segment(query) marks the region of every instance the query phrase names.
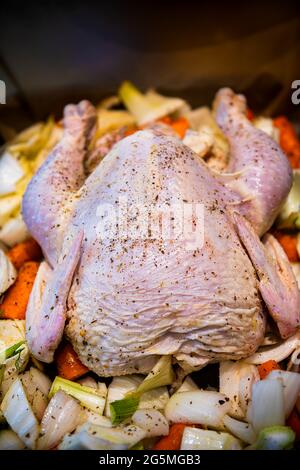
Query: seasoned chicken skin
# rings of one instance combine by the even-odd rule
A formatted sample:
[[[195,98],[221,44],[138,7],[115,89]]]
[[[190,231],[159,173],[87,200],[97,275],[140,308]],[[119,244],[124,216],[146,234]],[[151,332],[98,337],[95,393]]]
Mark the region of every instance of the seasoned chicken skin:
[[[187,371],[199,369],[209,362],[225,359],[238,359],[252,354],[263,341],[267,309],[276,322],[283,338],[293,334],[300,323],[300,300],[298,288],[286,257],[272,236],[261,237],[271,225],[291,186],[291,171],[287,158],[271,138],[251,125],[245,116],[245,99],[225,88],[218,93],[215,104],[216,119],[229,141],[232,156],[227,174],[215,173],[189,148],[176,137],[155,128],[140,131],[119,141],[86,180],[84,177],[83,166],[95,118],[95,109],[86,101],[65,108],[64,136],[29,184],[23,200],[23,217],[30,231],[40,244],[52,271],[44,290],[40,309],[27,308],[27,339],[32,352],[39,359],[50,363],[64,330],[84,364],[102,377],[149,371],[159,355],[170,355]],[[179,207],[187,211],[184,223],[191,230],[179,230],[181,211],[170,218],[174,225],[167,234],[160,229],[153,233],[152,226],[140,227],[148,215],[157,217]],[[119,215],[126,213],[128,225],[121,230]]]

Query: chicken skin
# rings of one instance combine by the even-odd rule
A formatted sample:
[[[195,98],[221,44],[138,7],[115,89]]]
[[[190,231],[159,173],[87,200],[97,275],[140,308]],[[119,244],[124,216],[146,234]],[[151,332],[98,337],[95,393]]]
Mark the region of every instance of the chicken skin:
[[[278,243],[270,234],[266,235],[291,187],[292,173],[287,159],[278,146],[268,135],[254,127],[246,117],[246,99],[227,88],[218,92],[215,102],[216,121],[229,141],[231,157],[227,171],[221,174],[215,172],[177,137],[155,128],[142,130],[119,141],[86,179],[84,173],[84,164],[96,117],[94,107],[87,101],[65,107],[63,137],[29,184],[23,200],[23,217],[33,237],[40,243],[48,264],[47,277],[39,310],[29,302],[27,314],[27,339],[33,355],[42,361],[51,362],[64,331],[83,363],[100,376],[113,376],[138,372],[147,373],[160,355],[170,355],[187,372],[199,369],[208,363],[226,359],[238,359],[252,354],[263,341],[267,311],[273,317],[283,338],[293,335],[300,323],[300,298],[298,288],[287,258]]]

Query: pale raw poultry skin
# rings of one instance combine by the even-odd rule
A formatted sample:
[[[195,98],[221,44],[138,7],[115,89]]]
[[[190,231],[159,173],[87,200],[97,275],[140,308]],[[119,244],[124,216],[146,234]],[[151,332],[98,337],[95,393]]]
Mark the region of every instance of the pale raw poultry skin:
[[[177,138],[154,129],[140,131],[118,142],[86,180],[83,165],[95,118],[95,110],[89,102],[66,106],[64,122],[65,130],[63,138],[31,181],[23,199],[23,217],[31,233],[40,244],[47,260],[53,270],[44,292],[41,307],[38,312],[29,307],[27,314],[27,339],[34,357],[51,363],[56,348],[65,332],[82,362],[99,376],[114,376],[139,372],[147,374],[160,355],[170,355],[186,372],[199,369],[209,362],[246,357],[254,352],[263,341],[267,308],[277,324],[283,338],[294,333],[299,325],[300,300],[297,285],[286,257],[274,238],[269,235],[261,242],[259,238],[270,228],[291,186],[291,170],[286,157],[271,138],[251,125],[245,116],[245,99],[224,88],[218,93],[215,104],[217,122],[229,140],[231,155],[228,171],[235,174],[217,174]],[[175,237],[171,240],[106,238],[98,237],[96,228],[99,221],[98,206],[103,203],[112,204],[117,209],[119,196],[127,197],[129,205],[142,204],[146,207],[183,202],[204,204],[204,245],[197,249],[188,249],[184,241]]]

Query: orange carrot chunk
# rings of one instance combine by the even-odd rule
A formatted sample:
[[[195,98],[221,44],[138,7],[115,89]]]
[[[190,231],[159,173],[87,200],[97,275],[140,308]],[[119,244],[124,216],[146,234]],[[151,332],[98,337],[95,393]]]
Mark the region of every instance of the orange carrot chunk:
[[[183,117],[181,117],[171,122],[170,124],[174,131],[178,134],[180,138],[183,138],[189,126],[189,123],[187,119]]]
[[[300,442],[300,416],[295,408],[291,413],[287,420],[286,424],[292,428],[296,435],[296,441],[299,442]]]
[[[250,108],[247,108],[246,113],[246,118],[247,116],[248,120],[253,121],[255,117],[255,116],[253,112]]]
[[[258,370],[260,377],[261,380],[265,379],[271,371],[276,370],[280,370],[280,367],[278,363],[274,360],[270,360],[258,366]]]
[[[287,234],[279,231],[275,231],[274,235],[282,247],[286,254],[290,262],[298,262],[299,258],[297,250],[297,239],[295,235]]]
[[[23,264],[28,261],[37,261],[41,260],[42,256],[42,252],[40,247],[35,240],[31,238],[30,239],[18,244],[8,251],[7,255],[11,261],[14,265],[16,269],[20,269]]]
[[[280,145],[281,147],[288,157],[292,167],[295,168],[300,168],[300,141],[293,126],[289,120],[284,116],[279,116],[273,120],[274,125],[279,129]]]
[[[30,261],[24,263],[19,272],[17,278],[15,282],[8,290],[5,295],[2,303],[0,306],[1,318],[8,319],[18,319],[20,320],[25,319],[26,310],[29,298],[37,272],[39,267],[39,263],[34,261]]]
[[[74,350],[71,344],[68,342],[62,346],[58,351],[56,357],[56,362],[59,376],[69,380],[75,380],[87,373],[89,369],[84,365],[81,362],[77,354]]]
[[[190,425],[188,425],[183,423],[176,423],[171,426],[170,429],[168,436],[166,436],[162,438],[154,445],[153,449],[156,450],[178,450],[180,449],[182,437],[185,427]]]

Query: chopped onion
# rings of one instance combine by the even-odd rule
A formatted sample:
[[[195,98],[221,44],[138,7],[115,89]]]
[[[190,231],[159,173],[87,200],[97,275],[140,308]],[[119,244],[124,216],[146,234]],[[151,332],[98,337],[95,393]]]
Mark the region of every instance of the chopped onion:
[[[76,382],[82,385],[96,389],[97,389],[97,383],[95,379],[89,376],[86,376],[80,379]]]
[[[101,415],[102,415],[105,405],[106,399],[107,389],[105,384],[101,384],[101,387],[99,387],[99,383],[96,391],[93,387],[87,387],[72,381],[57,376],[52,384],[51,391],[50,389],[49,397],[51,397],[60,389],[77,399],[78,399],[83,406]]]
[[[195,391],[200,389],[192,379],[191,377],[187,376],[186,378],[180,387],[176,392],[177,393],[185,392],[190,391]]]
[[[21,450],[25,448],[25,445],[14,431],[4,429],[6,430],[0,430],[0,450]]]
[[[18,377],[10,387],[3,400],[1,405],[1,409],[9,425],[17,434],[21,440],[28,448],[33,449],[35,448],[37,439],[39,434],[39,425],[28,400],[23,386],[21,381]]]
[[[199,157],[203,157],[209,152],[212,147],[214,143],[214,137],[213,130],[208,126],[202,126],[200,130],[198,131],[191,130],[187,130],[183,139],[183,143],[193,150]]]
[[[248,409],[248,414],[247,416],[248,420],[252,425],[256,433],[259,433],[264,428],[276,425],[284,425],[285,421],[284,403],[283,384],[278,380],[261,380],[252,385],[252,402]]]
[[[257,352],[245,359],[245,362],[252,364],[261,364],[270,360],[275,360],[276,362],[280,362],[285,359],[292,354],[294,350],[300,347],[300,329],[296,334],[277,345],[265,348],[262,350]]]
[[[290,414],[295,405],[300,392],[300,374],[298,373],[278,370],[274,370],[268,374],[265,380],[277,380],[281,381],[283,385],[284,404],[285,414],[286,419]]]
[[[241,450],[242,448],[239,440],[227,433],[186,427],[183,433],[181,445],[181,450]]]
[[[228,415],[224,415],[223,422],[227,430],[236,437],[242,441],[248,444],[251,444],[255,442],[256,436],[256,435],[251,424],[245,422],[239,421],[233,418]]]
[[[114,377],[112,381],[108,387],[107,397],[105,409],[105,415],[110,417],[110,404],[115,401],[124,399],[127,394],[136,390],[138,386],[142,381],[142,377],[137,375],[132,375],[129,376]]]
[[[201,390],[197,391],[175,393],[170,399],[165,409],[165,415],[168,420],[174,423],[191,423],[200,424],[213,427],[214,428],[223,428],[223,423],[222,422],[224,415],[230,413],[231,407],[230,400],[224,395],[220,393],[212,391],[206,391]]]
[[[20,213],[19,215],[13,218],[8,220],[0,230],[0,241],[6,245],[10,247],[22,242],[28,238],[29,233]]]
[[[259,374],[256,367],[253,365],[248,364],[243,361],[224,361],[220,363],[220,392],[230,398],[232,406],[230,414],[237,418],[244,418],[247,412],[248,404],[250,402],[251,398],[252,385],[259,380]]]
[[[9,152],[5,152],[0,159],[0,196],[4,196],[8,194],[12,193],[16,191],[16,183],[25,175],[24,171],[22,167],[19,163]]]
[[[164,436],[169,434],[169,424],[167,420],[162,413],[157,410],[138,410],[133,414],[132,419],[133,423],[146,431],[146,437]]]
[[[17,274],[16,270],[11,262],[4,252],[4,251],[0,249],[0,296],[13,284],[16,279],[17,275]]]
[[[146,432],[137,426],[132,424],[121,428],[122,427],[111,428],[94,425],[90,423],[87,423],[79,427],[74,434],[65,436],[62,442],[58,447],[61,450],[78,450],[82,449],[99,450],[125,450],[132,447],[146,437]]]
[[[81,422],[82,424],[88,421],[89,422],[96,425],[104,427],[112,427],[112,423],[110,419],[108,417],[100,415],[91,411],[87,409],[83,409]]]
[[[47,376],[37,369],[32,366],[29,371],[26,372],[20,377],[25,388],[26,394],[35,415],[40,422],[44,414],[46,408],[48,404],[48,396],[51,386],[51,381]]]
[[[126,107],[136,119],[139,125],[143,125],[156,120],[180,109],[185,103],[182,99],[178,98],[165,97],[157,93],[153,90],[149,90],[146,94],[142,94],[132,83],[126,81],[121,84],[119,91],[120,97]]]
[[[166,386],[162,387],[159,387],[150,391],[143,393],[141,397],[138,405],[138,409],[150,409],[163,410],[165,407],[169,399],[169,394],[168,390]]]
[[[82,409],[79,402],[60,389],[51,399],[46,410],[41,423],[41,436],[38,441],[37,448],[40,449],[51,449],[57,445],[67,433],[73,432],[80,422]]]

